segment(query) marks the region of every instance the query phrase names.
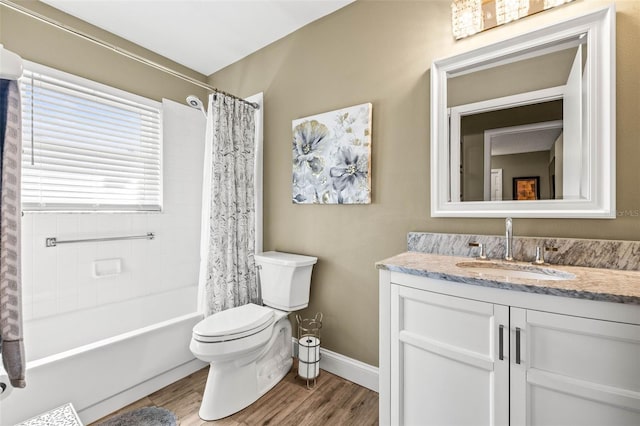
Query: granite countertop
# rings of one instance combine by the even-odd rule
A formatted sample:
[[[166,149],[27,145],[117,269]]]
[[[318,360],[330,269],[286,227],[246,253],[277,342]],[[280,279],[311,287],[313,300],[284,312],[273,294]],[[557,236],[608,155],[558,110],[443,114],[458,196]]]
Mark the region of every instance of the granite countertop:
[[[474,258],[411,252],[406,252],[376,263],[377,268],[414,275],[481,286],[527,292],[602,301],[640,305],[640,271],[617,270],[545,264],[540,266],[553,275],[557,270],[561,274],[574,274],[575,278],[563,280],[542,280],[499,275],[495,273],[490,274],[482,273],[482,268],[464,269],[456,265],[461,262],[486,263],[487,265],[496,264],[506,267],[528,269],[539,268],[526,262],[506,262],[498,260],[478,260]]]

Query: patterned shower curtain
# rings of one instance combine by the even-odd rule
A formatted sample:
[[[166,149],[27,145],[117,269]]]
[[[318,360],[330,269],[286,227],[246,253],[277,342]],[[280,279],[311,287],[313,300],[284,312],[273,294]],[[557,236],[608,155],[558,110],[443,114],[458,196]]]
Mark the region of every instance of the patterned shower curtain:
[[[204,182],[205,191],[210,188],[209,193],[203,198],[210,208],[207,214],[205,205],[205,220],[203,232],[208,232],[208,243],[203,254],[203,262],[206,258],[206,269],[201,266],[201,285],[204,280],[204,312],[207,316],[226,309],[258,301],[254,255],[255,253],[255,164],[256,160],[254,108],[239,100],[220,94],[210,96],[206,139],[207,149],[211,154],[211,163],[205,166],[211,169],[205,172],[205,179],[210,178],[210,182]]]
[[[25,388],[25,369],[26,365],[22,335],[21,272],[21,248],[20,244],[21,210],[20,186],[21,180],[21,111],[20,96],[17,81],[0,79],[0,165],[1,169],[0,178],[0,343],[3,364],[13,387]]]

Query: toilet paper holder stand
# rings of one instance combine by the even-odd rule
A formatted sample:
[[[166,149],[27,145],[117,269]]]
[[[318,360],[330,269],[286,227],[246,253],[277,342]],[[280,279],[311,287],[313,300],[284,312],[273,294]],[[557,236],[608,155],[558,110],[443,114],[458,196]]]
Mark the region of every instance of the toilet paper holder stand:
[[[319,373],[320,351],[320,343],[323,313],[316,313],[315,317],[302,319],[300,315],[296,314],[297,325],[298,351],[298,377],[306,380],[307,389],[312,389],[316,384]]]

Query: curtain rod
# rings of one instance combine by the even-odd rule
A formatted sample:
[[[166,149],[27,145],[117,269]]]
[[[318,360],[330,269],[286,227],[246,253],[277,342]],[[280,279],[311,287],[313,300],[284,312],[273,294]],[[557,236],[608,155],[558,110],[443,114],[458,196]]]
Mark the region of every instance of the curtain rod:
[[[126,57],[166,73],[192,84],[216,93],[222,94],[241,101],[259,110],[259,105],[229,93],[216,88],[184,74],[122,48],[81,31],[36,12],[19,5],[8,0],[0,0],[0,5],[4,6],[42,22],[50,25],[74,35],[117,53]]]

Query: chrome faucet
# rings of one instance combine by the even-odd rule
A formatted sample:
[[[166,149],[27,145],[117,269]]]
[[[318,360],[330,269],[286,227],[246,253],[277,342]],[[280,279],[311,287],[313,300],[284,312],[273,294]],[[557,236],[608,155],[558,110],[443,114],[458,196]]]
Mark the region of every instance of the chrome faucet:
[[[512,223],[512,218],[507,217],[505,221],[506,229],[505,253],[504,260],[509,261],[513,261],[513,246]]]

